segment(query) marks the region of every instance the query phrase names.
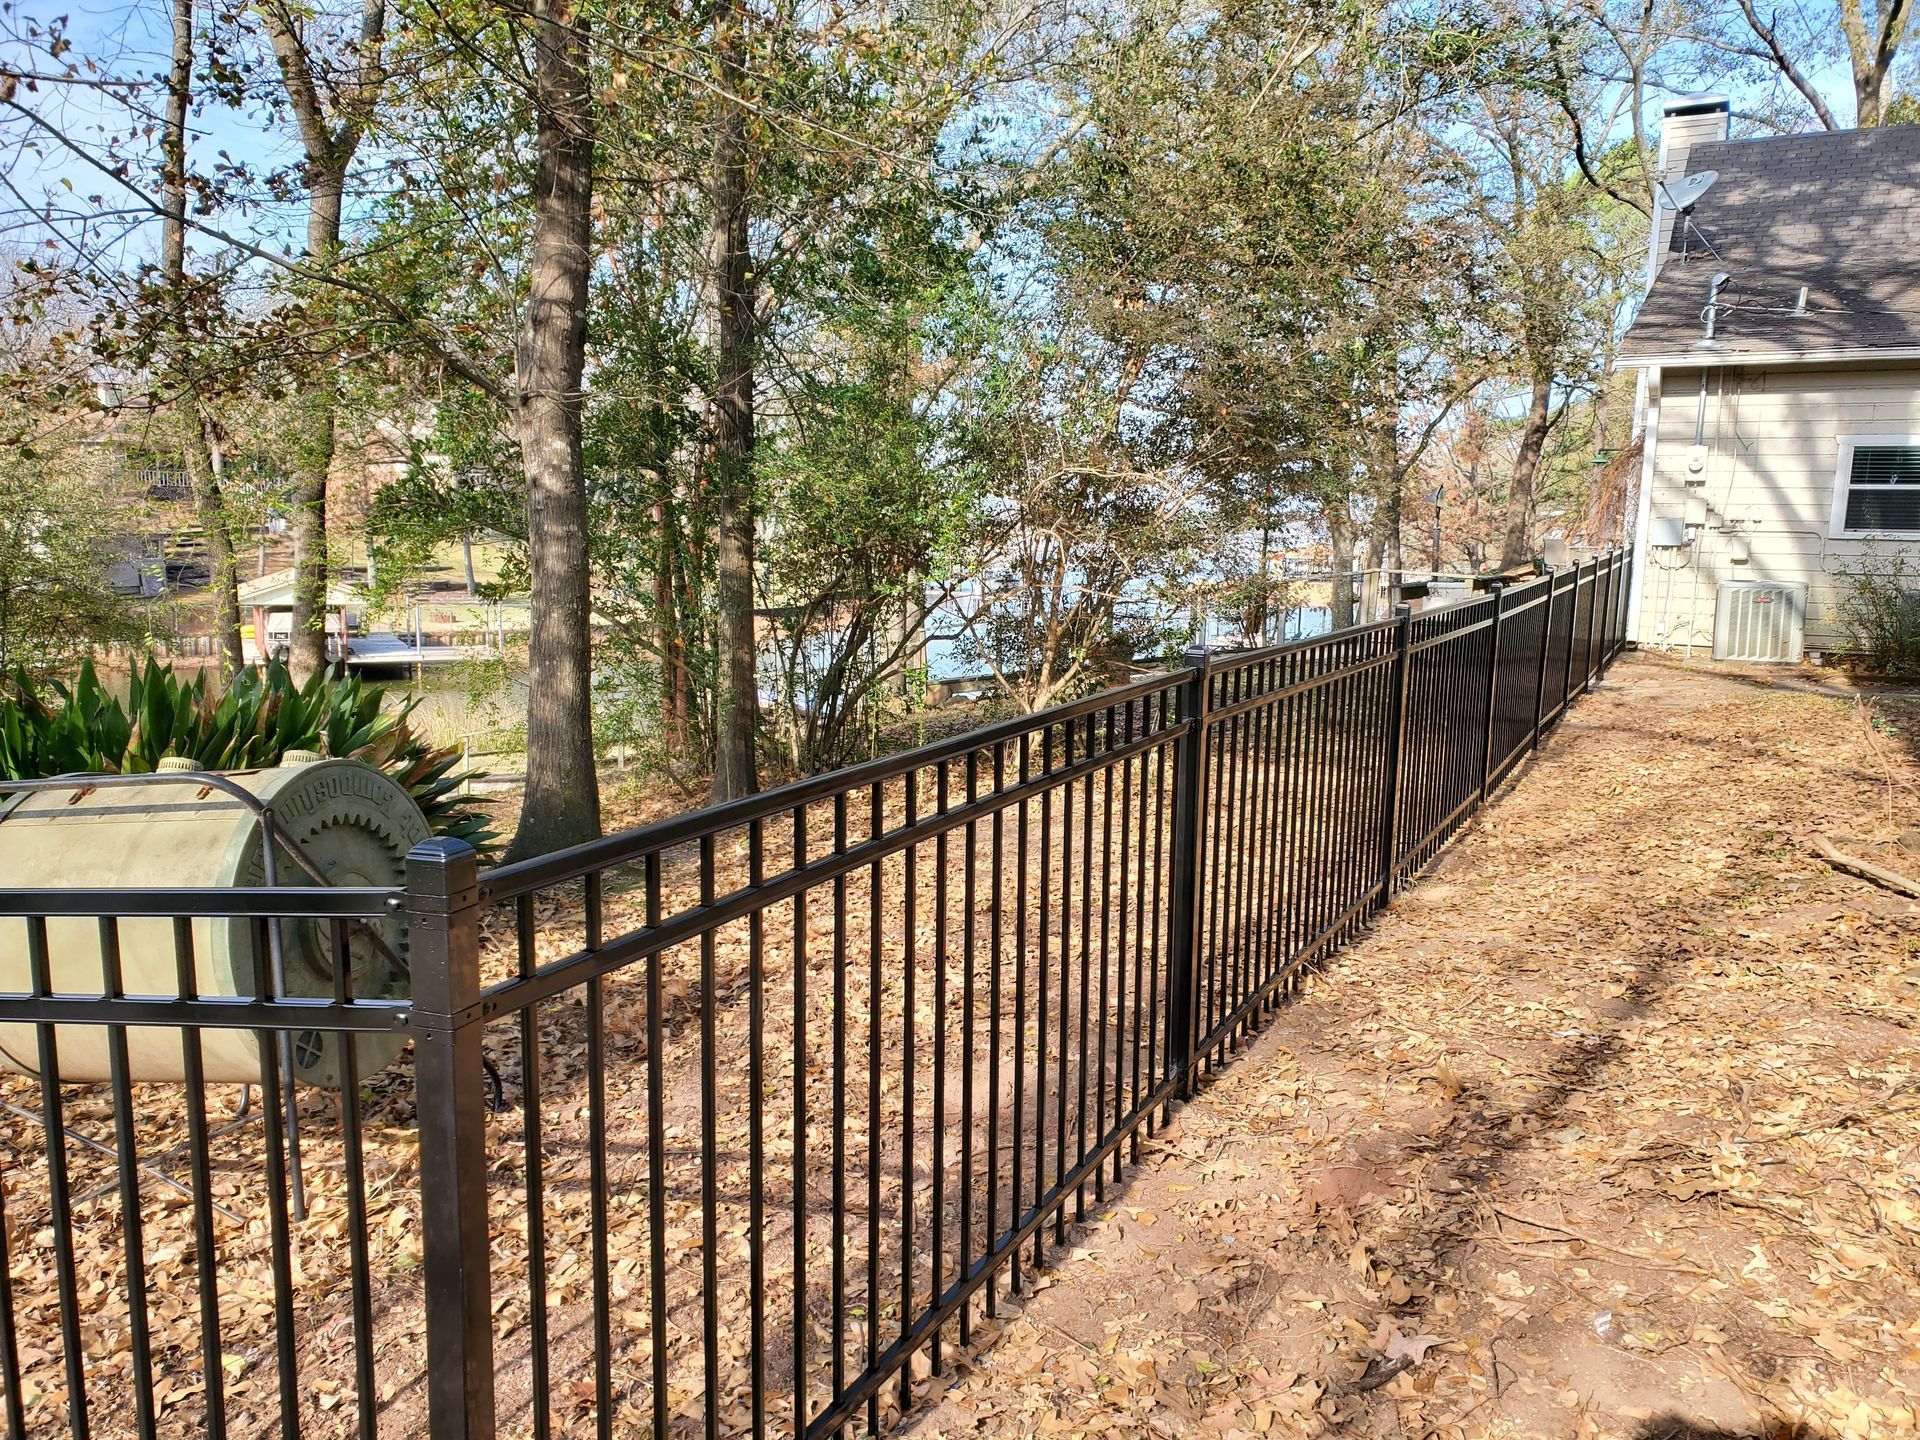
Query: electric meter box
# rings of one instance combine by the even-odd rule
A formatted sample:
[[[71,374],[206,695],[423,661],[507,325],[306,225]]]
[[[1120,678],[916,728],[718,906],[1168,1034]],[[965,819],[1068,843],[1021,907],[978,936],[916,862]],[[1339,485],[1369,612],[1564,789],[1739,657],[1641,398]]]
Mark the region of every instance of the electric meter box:
[[[1659,549],[1671,549],[1686,548],[1689,543],[1685,521],[1680,516],[1657,516],[1650,519],[1648,536],[1650,546]]]

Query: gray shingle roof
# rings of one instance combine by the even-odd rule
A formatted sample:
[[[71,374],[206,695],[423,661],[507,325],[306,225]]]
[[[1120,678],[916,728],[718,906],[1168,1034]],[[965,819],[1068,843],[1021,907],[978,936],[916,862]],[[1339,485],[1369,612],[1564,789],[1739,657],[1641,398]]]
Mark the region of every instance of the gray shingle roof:
[[[1720,364],[1751,357],[1888,349],[1920,349],[1920,125],[1717,143],[1695,147],[1688,159],[1689,173],[1715,169],[1720,177],[1694,210],[1693,224],[1718,253],[1717,260],[1677,223],[1666,262],[1625,337],[1620,358],[1627,363],[1692,352],[1704,333],[1702,316],[1712,275],[1723,270],[1733,278],[1723,293],[1716,335],[1724,348],[1704,353]],[[1807,314],[1792,314],[1801,285],[1808,286]]]

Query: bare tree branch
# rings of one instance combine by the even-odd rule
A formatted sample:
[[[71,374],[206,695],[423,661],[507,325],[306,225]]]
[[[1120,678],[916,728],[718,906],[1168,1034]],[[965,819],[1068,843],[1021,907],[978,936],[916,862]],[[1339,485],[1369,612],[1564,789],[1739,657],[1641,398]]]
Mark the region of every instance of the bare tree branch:
[[[342,290],[367,301],[429,351],[451,371],[501,405],[512,404],[511,388],[445,330],[400,306],[378,290],[332,270],[323,270],[188,215],[184,218],[187,227],[296,278]],[[128,211],[164,220],[167,208],[135,183],[121,167],[109,164],[38,112],[13,98],[0,104],[19,115],[87,167],[110,179],[135,199]]]
[[[1752,0],[1738,0],[1740,8],[1750,28],[1766,47],[1766,58],[1770,60],[1781,73],[1807,100],[1825,129],[1832,133],[1842,128],[1818,91],[1786,52],[1774,27],[1761,18]],[[1896,9],[1905,0],[1895,0]]]

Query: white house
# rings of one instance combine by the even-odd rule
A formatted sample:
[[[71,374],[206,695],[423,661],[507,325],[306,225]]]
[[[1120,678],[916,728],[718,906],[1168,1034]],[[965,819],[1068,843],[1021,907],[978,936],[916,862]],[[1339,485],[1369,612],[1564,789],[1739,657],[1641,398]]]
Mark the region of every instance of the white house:
[[[1800,647],[1826,651],[1847,639],[1835,606],[1845,579],[1868,552],[1920,548],[1920,126],[1729,141],[1727,101],[1701,97],[1668,105],[1661,136],[1662,205],[1650,244],[1648,292],[1622,344],[1621,364],[1643,372],[1644,441],[1628,635],[1645,647],[1738,659],[1798,659]]]
[[[448,665],[479,655],[502,653],[508,630],[525,630],[526,602],[493,602],[435,585],[406,599],[401,630],[371,628],[368,623],[369,607],[363,591],[338,574],[328,580],[326,631],[328,658],[356,668],[425,667]],[[247,664],[260,664],[269,656],[284,659],[290,640],[295,572],[285,568],[242,584],[238,589],[242,615],[242,651]],[[259,639],[266,636],[264,653]]]

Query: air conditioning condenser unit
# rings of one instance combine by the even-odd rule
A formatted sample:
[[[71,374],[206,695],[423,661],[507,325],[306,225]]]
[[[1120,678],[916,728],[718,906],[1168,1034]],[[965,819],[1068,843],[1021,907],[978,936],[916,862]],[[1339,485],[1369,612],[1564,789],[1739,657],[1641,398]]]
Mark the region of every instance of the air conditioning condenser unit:
[[[1799,663],[1803,655],[1807,585],[1795,582],[1729,580],[1718,583],[1716,599],[1713,653],[1714,660],[1778,663]]]

